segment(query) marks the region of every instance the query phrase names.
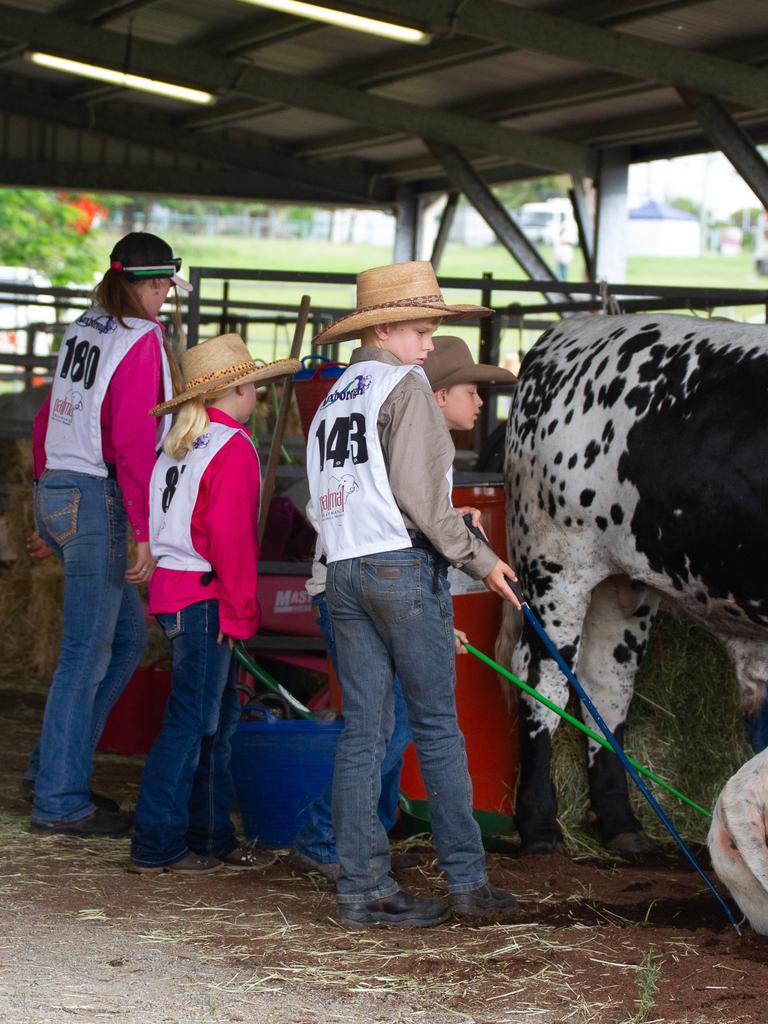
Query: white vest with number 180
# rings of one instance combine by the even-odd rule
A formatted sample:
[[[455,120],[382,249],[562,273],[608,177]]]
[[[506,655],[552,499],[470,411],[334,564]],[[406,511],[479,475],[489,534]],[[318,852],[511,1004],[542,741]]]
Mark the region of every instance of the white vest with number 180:
[[[100,477],[109,476],[102,452],[101,411],[112,377],[122,361],[137,342],[151,331],[155,332],[161,354],[164,398],[169,399],[172,394],[170,371],[163,346],[160,326],[149,320],[126,318],[124,328],[115,318],[98,307],[93,307],[81,315],[65,334],[58,355],[51,393],[49,417],[45,441],[46,469],[67,470]],[[164,416],[158,425],[157,444],[161,444],[170,426],[171,416]],[[136,416],[149,414],[138,411]]]
[[[307,470],[313,509],[317,520],[322,548],[328,563],[379,552],[409,548],[412,544],[390,486],[377,426],[381,406],[399,382],[411,371],[425,376],[420,366],[394,365],[371,360],[356,362],[347,368],[322,403],[311,424],[307,450]]]

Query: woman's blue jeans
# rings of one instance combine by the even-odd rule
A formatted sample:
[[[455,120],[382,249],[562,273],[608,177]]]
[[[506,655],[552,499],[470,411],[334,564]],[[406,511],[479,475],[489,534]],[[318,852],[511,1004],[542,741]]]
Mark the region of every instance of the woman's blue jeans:
[[[472,815],[472,792],[463,738],[457,723],[455,703],[455,653],[452,606],[445,570],[437,572],[434,558],[424,550],[412,548],[334,562],[328,566],[326,595],[335,630],[345,723],[336,754],[333,789],[333,821],[340,867],[337,889],[337,903],[356,904],[389,897],[399,888],[390,873],[388,838],[377,813],[381,786],[381,766],[393,719],[392,675],[395,671],[400,678],[427,794],[438,861],[452,893],[469,892],[488,881],[480,830]]]
[[[399,679],[396,674],[392,680],[394,707],[394,726],[387,742],[385,755],[381,765],[381,792],[378,805],[378,814],[384,830],[390,832],[397,819],[400,779],[404,752],[411,740],[407,708]],[[322,863],[338,863],[338,858],[332,820],[332,785],[310,806],[307,819],[295,839],[294,846],[297,850]],[[312,597],[313,608],[317,609],[319,626],[327,642],[329,655],[338,675],[338,665],[334,627],[328,611],[325,593]]]
[[[231,739],[239,720],[240,708],[236,686],[236,664],[227,643],[218,644],[219,620],[217,599],[194,603],[177,612],[155,616],[170,644],[172,656],[172,685],[161,731],[147,758],[136,808],[131,853],[134,863],[151,867],[172,864],[191,850],[200,854],[223,857],[239,846],[231,816],[235,795],[230,769]]]
[[[93,752],[112,708],[138,664],[146,642],[146,627],[136,586],[123,580],[127,565],[127,519],[120,490],[114,480],[66,471],[46,470],[35,487],[35,516],[38,533],[64,564],[63,628],[59,659],[47,699],[40,738],[25,776],[36,781],[32,820],[39,823],[78,821],[96,810],[89,797]]]

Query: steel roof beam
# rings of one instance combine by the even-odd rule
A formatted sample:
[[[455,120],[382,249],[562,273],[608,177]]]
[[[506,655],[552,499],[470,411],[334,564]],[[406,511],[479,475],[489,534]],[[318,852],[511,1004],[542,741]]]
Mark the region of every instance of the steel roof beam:
[[[406,47],[390,52],[378,60],[353,61],[328,75],[325,79],[337,84],[369,89],[440,70],[452,68],[499,54],[514,52],[515,48],[505,44],[490,44],[486,41],[458,36],[447,40],[437,40],[424,48]],[[581,21],[594,21],[602,25],[625,23],[660,11],[696,5],[708,0],[598,0],[585,4],[581,1],[565,4],[557,11]],[[214,122],[204,111],[191,114],[183,122],[190,126],[202,126],[213,123],[232,123],[244,115],[261,116],[279,109],[275,104],[250,105],[243,102],[229,105]],[[607,76],[614,91],[640,90],[645,86],[620,76]],[[485,116],[480,109],[469,109],[472,116]],[[196,44],[209,49],[209,41],[203,38]],[[297,27],[302,24],[295,19],[290,19]],[[245,52],[249,47],[241,46],[238,52]]]
[[[460,140],[466,147],[526,161],[545,170],[589,175],[594,172],[595,156],[588,148],[544,135],[502,127],[477,119],[372,95],[321,81],[261,68],[204,53],[196,49],[134,38],[131,47],[131,71],[153,77],[161,67],[164,79],[221,94],[227,92],[260,100],[269,99],[289,106],[337,116],[385,130],[393,130],[450,144]],[[126,36],[75,24],[47,15],[39,15],[0,5],[0,22],[4,36],[25,41],[34,48],[124,71]]]
[[[53,13],[58,17],[63,17],[70,20],[101,26],[161,2],[161,0],[72,0],[59,6]]]
[[[234,28],[230,27],[216,32],[207,32],[202,34],[192,42],[193,47],[230,56],[235,56],[250,50],[272,45],[306,34],[319,28],[318,23],[301,20],[290,16],[278,15],[265,17],[249,18],[237,23]]]
[[[622,75],[595,75],[550,85],[537,86],[514,93],[494,94],[449,108],[452,112],[472,114],[493,121],[523,116],[530,113],[561,109],[600,99],[639,94],[658,87],[629,79]],[[357,129],[316,138],[291,148],[298,155],[310,157],[340,155],[354,151],[364,146],[384,145],[401,137],[394,133],[384,135]],[[760,63],[768,60],[768,39],[751,40],[747,42],[731,45],[716,54],[731,60]],[[587,137],[569,129],[565,136],[575,141],[584,141]],[[622,122],[628,129],[633,122],[624,118]]]
[[[478,0],[458,5],[452,0],[421,0],[417,6],[410,0],[369,0],[355,4],[334,0],[315,0],[320,6],[341,8],[392,19],[438,35],[459,33],[463,35],[555,55],[620,73],[634,78],[704,92],[715,91],[718,96],[749,107],[763,107],[768,89],[768,72],[714,56],[580,22],[570,18],[521,7],[498,0]]]
[[[737,124],[719,101],[711,96],[680,90],[680,95],[687,107],[691,110],[704,131],[713,144],[722,151],[740,175],[756,195],[764,208],[768,209],[768,165],[746,132]]]
[[[111,112],[104,108],[90,110],[85,106],[24,90],[5,87],[0,89],[0,109],[22,114],[42,120],[178,153],[198,159],[217,162],[259,175],[261,179],[295,185],[300,191],[308,189],[325,202],[348,202],[368,205],[388,201],[392,194],[384,184],[373,190],[367,175],[339,166],[313,165],[275,149],[245,144],[225,137],[196,135],[183,132],[162,119],[153,120]]]
[[[327,202],[327,196],[310,185],[239,170],[211,169],[203,170],[164,166],[150,167],[113,165],[104,163],[71,163],[55,161],[7,160],[0,158],[0,181],[4,187],[25,187],[164,195],[187,195],[205,198],[214,197],[245,200],[302,201],[321,204]]]

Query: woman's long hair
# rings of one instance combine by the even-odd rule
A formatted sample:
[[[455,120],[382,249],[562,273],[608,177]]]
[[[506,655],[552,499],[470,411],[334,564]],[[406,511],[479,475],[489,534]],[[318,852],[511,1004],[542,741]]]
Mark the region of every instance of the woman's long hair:
[[[116,318],[122,327],[126,327],[125,318],[130,317],[147,320],[147,314],[140,301],[136,287],[121,273],[109,268],[93,292],[94,301],[107,313]],[[163,346],[168,360],[174,397],[181,392],[183,384],[175,352],[172,344],[164,332],[163,337]],[[173,335],[179,345],[184,337],[181,314],[181,306],[177,289],[174,286],[174,306],[171,317],[173,326]]]
[[[182,460],[196,439],[202,435],[208,429],[210,422],[203,399],[197,397],[189,400],[182,404],[176,414],[172,425],[163,443],[163,449],[166,455],[175,460]]]

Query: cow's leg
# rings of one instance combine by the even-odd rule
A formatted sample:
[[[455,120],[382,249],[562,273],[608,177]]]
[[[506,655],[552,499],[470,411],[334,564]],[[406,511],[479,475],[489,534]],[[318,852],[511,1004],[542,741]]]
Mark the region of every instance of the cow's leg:
[[[633,691],[635,674],[647,644],[650,628],[659,604],[659,594],[642,588],[634,590],[628,580],[612,578],[602,582],[594,591],[584,623],[580,653],[577,666],[579,679],[593,703],[619,743],[623,745],[624,724]],[[588,774],[591,805],[598,822],[603,843],[609,848],[624,853],[643,853],[651,847],[630,807],[626,772],[615,754],[588,739]],[[582,704],[582,718],[595,732],[600,730]]]
[[[523,853],[545,853],[553,851],[562,841],[562,834],[557,824],[557,800],[551,777],[552,736],[559,722],[559,716],[525,694],[520,703],[519,723],[521,756],[520,763],[520,777],[515,810],[515,823],[521,837]],[[538,599],[533,609],[569,665],[574,665],[579,648],[582,622],[588,606],[593,579],[576,579],[573,575],[562,573],[550,578],[544,596]],[[512,657],[512,671],[555,704],[564,708],[568,698],[568,684],[561,671],[548,655],[540,640],[526,622],[522,638]]]

